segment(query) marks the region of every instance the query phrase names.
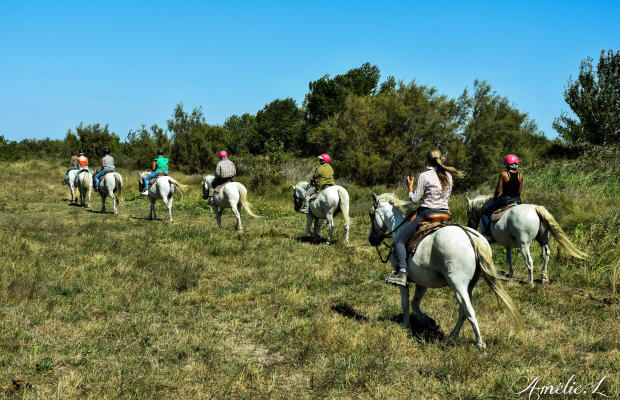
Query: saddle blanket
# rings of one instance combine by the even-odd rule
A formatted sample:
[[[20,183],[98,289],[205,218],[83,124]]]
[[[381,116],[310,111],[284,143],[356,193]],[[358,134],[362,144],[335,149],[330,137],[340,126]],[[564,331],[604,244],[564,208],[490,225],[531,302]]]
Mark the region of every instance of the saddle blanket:
[[[229,180],[219,185],[214,189],[214,193],[219,193],[225,185],[233,181],[231,180]]]
[[[520,204],[520,202],[516,201],[512,201],[508,202],[505,204],[499,209],[492,214],[490,218],[490,222],[496,222],[500,220],[506,211]]]
[[[165,174],[159,174],[153,178],[149,180],[149,187],[151,187],[157,180],[158,179],[161,177],[166,176]]]

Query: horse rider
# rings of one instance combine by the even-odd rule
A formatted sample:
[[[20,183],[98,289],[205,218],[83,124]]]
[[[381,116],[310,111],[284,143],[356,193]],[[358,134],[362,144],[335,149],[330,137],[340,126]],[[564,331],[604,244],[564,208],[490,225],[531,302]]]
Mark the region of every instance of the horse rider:
[[[85,157],[85,153],[83,149],[79,149],[79,157],[77,158],[78,162],[78,166],[79,168],[75,175],[75,181],[77,181],[79,174],[83,171],[87,171],[90,173],[92,173],[89,168],[88,166],[89,162],[87,157]]]
[[[484,228],[484,236],[488,241],[492,240],[490,229],[490,218],[493,213],[500,208],[507,202],[512,201],[516,201],[521,202],[521,194],[523,182],[523,174],[518,171],[519,161],[517,155],[511,154],[504,159],[504,164],[506,171],[500,173],[499,179],[492,203],[483,210],[482,215],[482,220]],[[500,197],[502,190],[503,192]]]
[[[65,179],[64,179],[61,184],[66,186],[66,182],[68,174],[70,170],[77,170],[78,168],[78,157],[76,156],[76,152],[72,149],[71,154],[70,164],[65,174]]]
[[[228,155],[226,151],[221,151],[219,154],[221,161],[217,164],[215,174],[215,179],[209,188],[209,199],[208,204],[213,206],[214,202],[214,192],[217,187],[222,184],[232,180],[236,174],[236,170],[234,164],[228,159]]]
[[[105,148],[103,152],[104,156],[101,161],[102,161],[102,168],[99,172],[95,177],[95,186],[94,191],[98,193],[99,187],[99,181],[107,171],[115,171],[114,164],[114,159],[110,155],[111,152],[109,148]]]
[[[389,274],[386,280],[387,283],[403,286],[407,286],[407,255],[405,245],[418,229],[419,223],[423,221],[428,214],[441,213],[449,213],[448,203],[453,185],[452,177],[463,177],[463,172],[443,164],[440,151],[436,149],[430,149],[426,154],[428,171],[420,174],[415,192],[413,190],[414,178],[407,177],[407,183],[409,190],[409,199],[414,203],[419,202],[423,196],[424,200],[417,210],[417,216],[404,226],[393,243],[397,262],[396,270]]]
[[[152,170],[153,172],[144,178],[144,184],[145,190],[141,194],[146,196],[148,194],[148,190],[149,180],[156,177],[160,174],[164,174],[168,177],[168,171],[169,159],[164,156],[164,150],[160,148],[157,152],[157,158],[153,159],[152,166]]]
[[[323,154],[318,157],[320,161],[320,165],[316,168],[312,179],[310,183],[311,185],[305,195],[304,206],[298,211],[307,215],[309,211],[309,204],[311,197],[319,191],[335,185],[333,168],[329,164],[331,157],[327,154]]]

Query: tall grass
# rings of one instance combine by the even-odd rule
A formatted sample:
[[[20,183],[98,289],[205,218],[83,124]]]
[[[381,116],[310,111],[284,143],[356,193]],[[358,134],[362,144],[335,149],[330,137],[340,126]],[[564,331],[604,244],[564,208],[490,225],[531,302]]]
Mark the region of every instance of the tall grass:
[[[593,254],[600,250],[600,260],[583,264],[554,251],[549,268],[552,285],[506,285],[506,289],[525,318],[525,333],[510,338],[511,317],[499,309],[492,292],[482,282],[474,294],[473,304],[487,349],[486,354],[474,349],[475,338],[467,322],[458,341],[445,345],[441,340],[453,327],[459,314],[451,289],[429,289],[421,308],[441,324],[438,332],[426,331],[414,322],[412,330],[403,330],[398,290],[382,282],[390,268],[378,262],[375,250],[366,243],[369,230],[367,211],[372,192],[395,191],[388,187],[358,188],[345,184],[351,196],[351,244],[345,247],[341,217],[336,219],[335,245],[312,245],[305,234],[305,216],[293,213],[290,188],[285,180],[249,192],[249,199],[264,218],[255,220],[242,215],[245,233],[236,233],[233,214],[225,212],[221,231],[201,198],[200,181],[174,172],[172,177],[195,188],[184,200],[175,199],[174,222],[148,221],[149,202],[137,194],[136,172],[123,169],[127,206],[119,208],[119,216],[97,214],[101,202],[95,195],[90,211],[68,205],[66,187],[59,185],[64,166],[37,161],[17,164],[0,164],[0,264],[0,386],[19,378],[34,386],[12,396],[25,399],[190,398],[408,398],[436,399],[515,398],[510,386],[517,378],[541,376],[543,384],[566,383],[574,373],[578,384],[597,382],[607,376],[599,391],[611,396],[618,396],[620,329],[618,296],[610,289],[610,273],[602,268],[618,258],[603,252],[617,237],[618,215],[614,205],[602,201],[595,206],[602,214],[587,224],[572,215],[589,210],[591,204],[585,198],[528,188],[527,196],[550,208],[575,242]],[[456,193],[450,203],[456,220],[465,223],[465,195]],[[494,260],[499,270],[505,268],[503,249],[494,245]],[[526,275],[523,259],[515,256],[517,275]],[[240,176],[241,183],[248,184],[253,176]],[[535,265],[540,269],[541,257],[534,255]]]

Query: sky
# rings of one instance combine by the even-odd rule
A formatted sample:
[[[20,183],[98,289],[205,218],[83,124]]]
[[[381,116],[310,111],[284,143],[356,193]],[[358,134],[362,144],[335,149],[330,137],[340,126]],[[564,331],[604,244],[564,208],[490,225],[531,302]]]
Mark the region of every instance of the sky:
[[[602,49],[620,50],[620,1],[374,1],[165,1],[0,1],[0,134],[9,140],[61,138],[81,123],[106,125],[124,141],[129,131],[156,124],[164,128],[177,103],[184,103],[186,112],[200,106],[208,124],[221,124],[232,114],[255,113],[275,99],[293,98],[301,106],[309,83],[327,74],[333,77],[368,62],[379,67],[383,81],[387,76],[436,87],[442,93],[456,98],[477,79],[487,80],[498,94],[505,96],[522,112],[527,112],[549,138],[557,137],[551,123],[563,110],[570,111],[562,96],[569,77],[578,75],[580,62],[588,56],[597,61]]]

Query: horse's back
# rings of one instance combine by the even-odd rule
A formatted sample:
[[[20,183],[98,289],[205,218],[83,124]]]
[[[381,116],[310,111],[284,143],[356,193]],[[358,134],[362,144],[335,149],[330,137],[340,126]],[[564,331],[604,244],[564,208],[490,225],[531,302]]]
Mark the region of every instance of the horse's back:
[[[472,276],[476,268],[476,262],[475,251],[468,236],[460,227],[449,226],[440,229],[433,234],[422,240],[410,262],[410,276],[418,283],[426,287],[438,288],[446,286],[451,276],[457,276],[468,277]],[[470,231],[472,238],[477,235]]]
[[[518,246],[518,239],[530,242],[535,238],[539,231],[540,225],[540,219],[536,210],[537,205],[531,204],[522,204],[508,210],[499,221],[495,223],[495,228],[492,232],[497,241],[502,244],[509,242],[513,246]]]

